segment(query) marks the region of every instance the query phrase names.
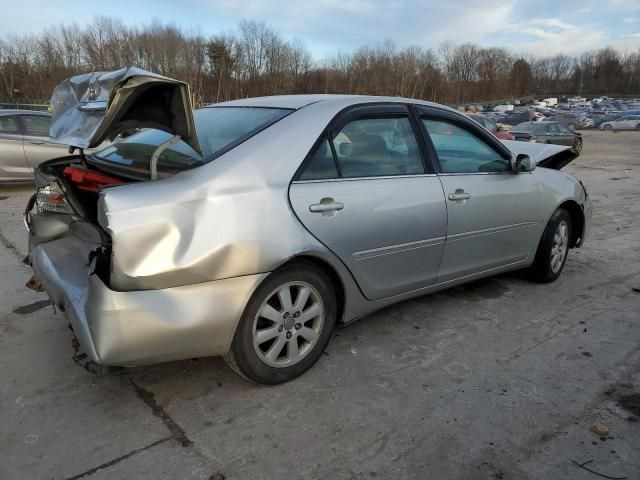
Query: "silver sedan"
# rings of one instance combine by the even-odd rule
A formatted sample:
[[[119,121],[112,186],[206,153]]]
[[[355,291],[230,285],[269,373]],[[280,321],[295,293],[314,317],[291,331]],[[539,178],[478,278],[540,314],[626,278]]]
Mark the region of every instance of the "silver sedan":
[[[25,110],[8,110],[0,109],[0,183],[9,183],[28,182],[33,183],[35,166],[44,161],[63,155],[67,148],[63,145],[53,144],[49,140],[50,113]]]
[[[271,384],[287,381],[303,373],[320,358],[337,324],[351,322],[387,305],[509,270],[526,269],[533,281],[551,282],[561,274],[570,248],[582,246],[589,227],[592,205],[582,182],[558,170],[576,156],[567,147],[500,141],[472,120],[443,105],[403,98],[324,95],[248,98],[196,110],[191,131],[187,107],[158,129],[148,129],[92,155],[67,157],[42,164],[37,173],[38,191],[26,209],[34,284],[47,290],[54,304],[66,315],[89,358],[97,364],[131,366],[210,355],[223,355],[233,369],[250,381]],[[182,85],[176,82],[174,96],[188,98]],[[106,122],[94,131],[103,133],[117,127]],[[120,113],[110,116],[142,119],[143,115]],[[80,146],[103,140],[98,133]]]

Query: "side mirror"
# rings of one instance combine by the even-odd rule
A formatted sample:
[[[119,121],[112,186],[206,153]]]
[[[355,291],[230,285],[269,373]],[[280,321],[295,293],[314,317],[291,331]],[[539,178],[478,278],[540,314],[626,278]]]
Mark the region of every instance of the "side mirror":
[[[535,170],[536,166],[536,162],[529,157],[528,155],[524,154],[519,154],[512,163],[513,169],[515,173],[527,172],[531,172]]]
[[[503,126],[501,125],[497,125],[497,131],[499,132],[504,130]]]

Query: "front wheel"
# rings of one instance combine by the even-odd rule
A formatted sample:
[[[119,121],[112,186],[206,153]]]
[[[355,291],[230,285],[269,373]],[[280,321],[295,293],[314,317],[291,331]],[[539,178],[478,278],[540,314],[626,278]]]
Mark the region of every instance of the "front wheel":
[[[604,128],[604,130],[611,131],[612,129],[612,125],[605,125]]]
[[[540,241],[533,264],[529,268],[529,272],[532,279],[541,283],[548,283],[557,279],[560,275],[565,265],[568,253],[571,236],[571,219],[567,211],[560,208],[554,212],[547,225]]]
[[[336,322],[337,311],[335,293],[329,279],[322,271],[307,263],[301,262],[286,266],[272,273],[257,289],[248,304],[237,328],[230,350],[225,359],[231,368],[250,381],[263,384],[279,384],[290,380],[302,374],[314,364],[327,346]]]
[[[581,137],[577,137],[574,143],[574,151],[579,154],[581,151],[583,147],[583,141]]]

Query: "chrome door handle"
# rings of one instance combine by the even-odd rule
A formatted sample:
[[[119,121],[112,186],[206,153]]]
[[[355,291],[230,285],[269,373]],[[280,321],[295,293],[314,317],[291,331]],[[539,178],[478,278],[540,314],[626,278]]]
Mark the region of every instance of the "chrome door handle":
[[[454,193],[450,193],[447,198],[451,201],[462,201],[467,200],[471,198],[470,194],[465,192],[461,189],[457,189]]]
[[[313,213],[321,213],[325,216],[331,216],[335,215],[338,210],[342,210],[344,207],[344,203],[334,201],[334,199],[326,197],[321,199],[320,203],[313,204],[309,206],[309,211]]]
[[[45,143],[46,142],[40,141],[29,141],[29,143],[37,145],[41,145]]]
[[[309,210],[314,213],[332,211],[341,210],[344,208],[344,204],[339,202],[334,202],[332,203],[323,203],[313,204],[309,206]]]

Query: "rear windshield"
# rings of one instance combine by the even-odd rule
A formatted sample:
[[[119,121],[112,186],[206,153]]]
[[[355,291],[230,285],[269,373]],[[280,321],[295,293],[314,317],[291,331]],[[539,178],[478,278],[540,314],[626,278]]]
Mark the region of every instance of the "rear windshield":
[[[210,107],[194,111],[194,119],[199,143],[202,150],[202,156],[185,143],[181,141],[163,151],[158,160],[158,170],[175,171],[193,167],[211,160],[241,143],[256,133],[271,125],[291,112],[287,109],[243,107]],[[134,168],[148,169],[151,156],[157,147],[171,138],[171,134],[156,129],[147,129],[126,138],[117,141],[108,147],[93,154],[99,160]]]

